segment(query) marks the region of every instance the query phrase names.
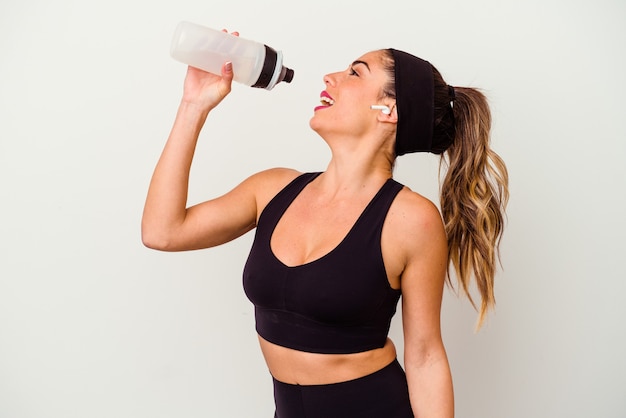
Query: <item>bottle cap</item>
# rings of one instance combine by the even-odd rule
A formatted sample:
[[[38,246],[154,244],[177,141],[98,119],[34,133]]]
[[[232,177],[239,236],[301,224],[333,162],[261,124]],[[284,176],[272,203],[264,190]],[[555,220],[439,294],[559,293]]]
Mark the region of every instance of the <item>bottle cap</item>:
[[[279,81],[283,81],[289,84],[292,80],[294,75],[294,71],[291,69],[283,66],[283,70],[281,72],[281,76],[279,80]]]

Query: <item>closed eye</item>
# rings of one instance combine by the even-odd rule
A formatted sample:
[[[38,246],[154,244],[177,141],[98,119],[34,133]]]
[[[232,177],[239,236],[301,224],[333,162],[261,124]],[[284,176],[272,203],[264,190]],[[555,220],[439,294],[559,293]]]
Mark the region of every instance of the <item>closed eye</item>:
[[[360,75],[353,69],[356,67],[360,65],[364,66],[367,70],[371,72],[370,68],[367,62],[359,60],[356,60],[351,64],[350,69],[354,74],[352,75]]]

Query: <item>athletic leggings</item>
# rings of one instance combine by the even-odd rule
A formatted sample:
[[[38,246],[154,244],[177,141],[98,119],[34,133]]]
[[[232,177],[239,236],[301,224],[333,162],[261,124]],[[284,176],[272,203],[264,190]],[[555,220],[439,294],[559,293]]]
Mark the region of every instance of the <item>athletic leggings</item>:
[[[403,369],[396,359],[386,367],[367,376],[344,382],[320,385],[297,385],[284,383],[273,379],[276,410],[274,418],[414,418],[410,404],[406,377]]]

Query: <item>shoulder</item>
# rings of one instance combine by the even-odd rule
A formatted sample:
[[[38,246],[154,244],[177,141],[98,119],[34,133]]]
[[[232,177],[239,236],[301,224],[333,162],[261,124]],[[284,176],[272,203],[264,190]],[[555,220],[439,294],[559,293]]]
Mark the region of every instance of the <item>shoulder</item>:
[[[293,169],[280,167],[276,167],[261,171],[254,174],[244,181],[259,187],[267,187],[284,186],[303,173]]]
[[[438,229],[443,226],[442,219],[439,210],[433,202],[421,195],[404,186],[390,207],[389,218],[393,224],[407,228],[414,232],[421,230]]]
[[[432,201],[404,186],[390,207],[386,222],[397,247],[404,250],[405,261],[421,254],[425,255],[434,251],[447,253],[447,242],[445,230],[439,210]]]
[[[249,190],[254,194],[257,205],[257,213],[260,214],[263,209],[271,199],[292,181],[303,173],[293,169],[280,167],[264,170],[256,173],[245,179],[241,186]]]

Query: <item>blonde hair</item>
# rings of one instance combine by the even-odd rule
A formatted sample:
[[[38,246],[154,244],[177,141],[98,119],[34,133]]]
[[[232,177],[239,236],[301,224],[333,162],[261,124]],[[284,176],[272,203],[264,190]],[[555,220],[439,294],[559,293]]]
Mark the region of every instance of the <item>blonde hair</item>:
[[[489,310],[495,308],[494,281],[497,264],[500,260],[499,247],[504,226],[505,210],[509,198],[508,181],[508,172],[504,162],[490,147],[491,114],[487,100],[484,94],[473,88],[454,87],[453,115],[454,119],[454,141],[441,156],[440,173],[447,167],[445,177],[441,184],[440,202],[449,248],[449,262],[455,269],[458,282],[474,307],[479,311],[477,330],[481,327]],[[470,293],[472,275],[481,298],[480,308],[477,307]],[[446,92],[436,88],[435,100],[437,104],[437,90],[441,91],[442,100],[449,102],[450,90],[445,85]],[[435,85],[445,84],[435,69]],[[447,282],[452,285],[448,269]],[[437,113],[434,122],[437,124]]]

